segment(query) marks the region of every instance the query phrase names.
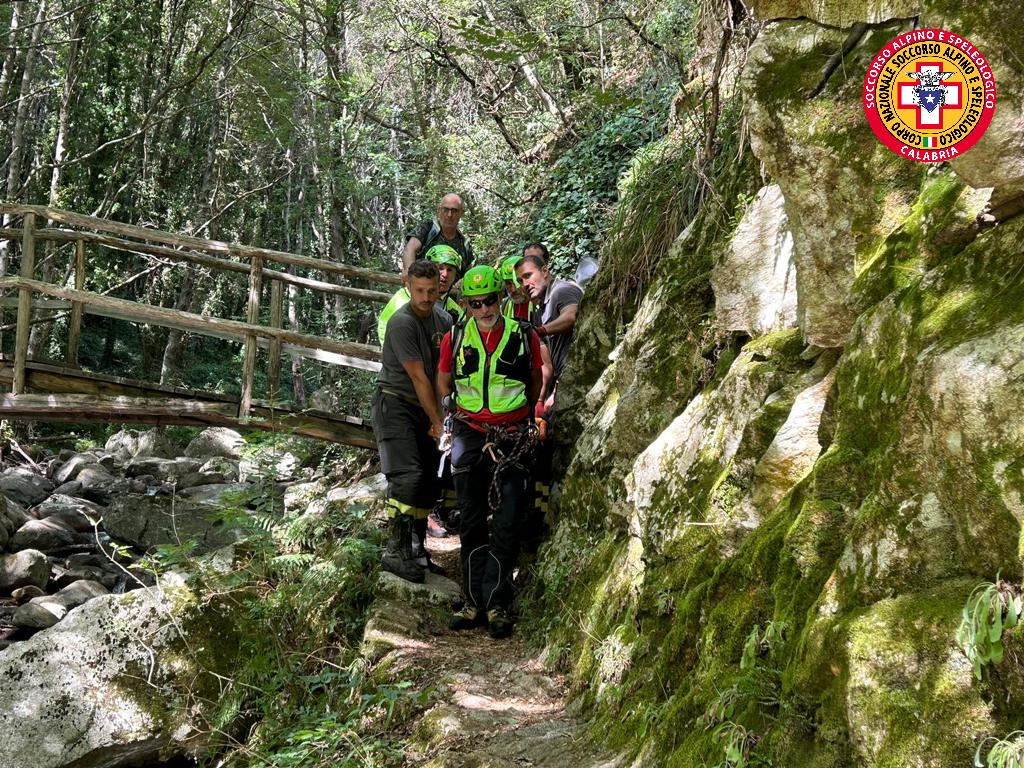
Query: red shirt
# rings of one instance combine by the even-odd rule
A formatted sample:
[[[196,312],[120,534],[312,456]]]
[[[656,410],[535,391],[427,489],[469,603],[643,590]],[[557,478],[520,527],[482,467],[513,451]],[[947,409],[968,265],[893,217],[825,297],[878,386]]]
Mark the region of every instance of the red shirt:
[[[529,406],[527,405],[511,413],[496,414],[485,408],[478,413],[470,414],[459,407],[460,412],[470,417],[473,421],[484,424],[495,425],[513,423],[529,418]],[[452,374],[451,330],[444,337],[441,343],[438,371],[448,374]],[[488,357],[495,351],[503,335],[503,325],[499,324],[489,332],[478,329]],[[542,366],[539,336],[531,329],[528,336],[532,370],[539,370]],[[529,382],[526,387],[529,391]]]

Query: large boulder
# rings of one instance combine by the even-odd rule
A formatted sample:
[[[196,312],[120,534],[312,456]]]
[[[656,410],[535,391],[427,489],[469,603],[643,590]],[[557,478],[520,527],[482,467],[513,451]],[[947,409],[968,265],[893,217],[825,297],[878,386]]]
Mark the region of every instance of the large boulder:
[[[162,544],[183,544],[191,542],[202,551],[217,549],[239,539],[239,530],[227,523],[227,518],[239,512],[231,496],[247,489],[245,485],[205,485],[186,489],[173,495],[160,494],[152,495],[121,493],[114,497],[104,516],[104,527],[108,534],[115,539],[143,549]]]
[[[21,505],[27,507],[35,505],[47,498],[54,489],[54,484],[44,476],[25,468],[19,467],[12,467],[0,473],[0,493]]]
[[[85,499],[55,493],[43,502],[29,510],[29,515],[38,520],[60,520],[77,532],[88,532],[93,530],[95,521],[99,521],[102,517],[104,509],[98,505]]]
[[[185,456],[204,460],[216,456],[220,456],[232,459],[240,459],[241,451],[245,444],[245,440],[239,432],[223,427],[211,427],[204,430],[191,441],[185,450]]]
[[[64,521],[58,518],[42,520],[30,519],[17,530],[8,543],[9,548],[13,550],[35,549],[47,552],[64,549],[79,543],[86,543],[91,539],[88,535],[79,533]]]
[[[171,458],[177,454],[179,450],[173,443],[161,430],[155,429],[144,431],[125,429],[111,436],[104,445],[104,450],[124,461],[134,457],[145,456],[153,456],[165,458]]]
[[[199,605],[194,595],[182,587],[165,590],[138,590],[122,595],[100,596],[69,612],[59,624],[0,652],[0,733],[0,764],[13,768],[97,768],[109,766],[154,764],[202,751],[213,729],[207,719],[223,693],[221,684],[237,652],[237,638],[227,615]]]

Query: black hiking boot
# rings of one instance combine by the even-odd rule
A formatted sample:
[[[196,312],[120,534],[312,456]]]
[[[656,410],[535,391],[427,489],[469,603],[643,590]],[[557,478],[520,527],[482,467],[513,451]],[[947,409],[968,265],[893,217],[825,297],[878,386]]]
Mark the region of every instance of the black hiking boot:
[[[496,607],[487,611],[487,620],[488,632],[492,638],[497,639],[507,638],[512,635],[514,624],[507,609]]]
[[[466,604],[458,611],[454,613],[449,625],[452,630],[458,631],[471,629],[483,626],[487,620],[487,616],[484,610],[472,605]]]
[[[390,520],[389,539],[382,558],[381,567],[385,570],[413,583],[423,583],[425,579],[425,570],[417,563],[412,551],[412,518],[407,515],[397,515]]]

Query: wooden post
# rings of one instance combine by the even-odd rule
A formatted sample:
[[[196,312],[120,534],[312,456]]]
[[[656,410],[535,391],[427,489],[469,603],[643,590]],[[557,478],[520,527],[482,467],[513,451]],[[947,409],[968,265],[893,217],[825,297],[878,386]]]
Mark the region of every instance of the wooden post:
[[[281,352],[282,346],[280,340],[275,338],[270,341],[268,355],[268,400],[274,405],[279,399],[281,364]],[[274,328],[283,328],[283,283],[276,279],[271,282],[270,326]]]
[[[248,419],[252,401],[257,348],[256,335],[249,332],[246,336],[242,377],[241,394],[239,406],[239,420],[244,423]],[[263,260],[261,256],[253,255],[251,262],[246,322],[250,325],[257,325],[259,320],[259,306],[262,287],[262,274]]]
[[[78,349],[81,336],[81,327],[83,312],[83,304],[79,302],[73,302],[69,322],[69,331],[66,356],[66,365],[78,368]],[[84,290],[86,278],[85,270],[86,266],[85,259],[85,242],[82,238],[75,241],[74,284],[75,290]]]
[[[15,343],[15,357],[12,390],[12,394],[22,394],[25,388],[27,359],[31,326],[31,290],[21,287],[19,294]],[[22,278],[31,279],[34,272],[35,250],[35,232],[36,217],[34,212],[24,214],[23,225],[21,267],[20,274]]]

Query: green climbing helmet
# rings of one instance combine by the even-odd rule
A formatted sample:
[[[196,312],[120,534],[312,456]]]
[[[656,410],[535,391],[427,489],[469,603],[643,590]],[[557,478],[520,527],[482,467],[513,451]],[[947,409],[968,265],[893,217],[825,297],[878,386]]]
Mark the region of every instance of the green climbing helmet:
[[[520,282],[517,277],[515,269],[517,265],[523,258],[521,255],[512,255],[503,260],[500,266],[500,275],[503,281],[509,281],[518,286]]]
[[[462,280],[462,292],[464,297],[470,297],[487,295],[493,293],[499,293],[502,289],[502,284],[497,270],[491,266],[481,265],[468,270]]]
[[[461,272],[462,259],[459,253],[449,245],[440,244],[432,247],[426,252],[426,259],[437,264],[445,264],[453,267]]]

